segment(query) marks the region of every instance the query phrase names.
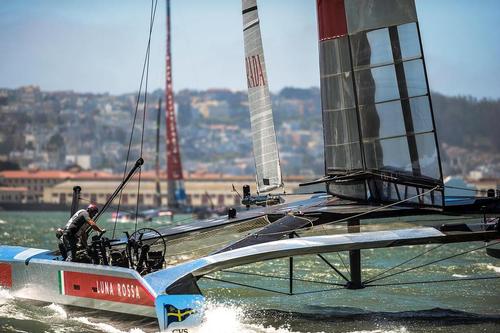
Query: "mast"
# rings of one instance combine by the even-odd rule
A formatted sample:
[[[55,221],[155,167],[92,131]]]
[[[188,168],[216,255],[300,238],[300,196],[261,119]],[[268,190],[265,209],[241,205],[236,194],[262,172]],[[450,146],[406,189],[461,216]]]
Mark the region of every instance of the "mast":
[[[158,102],[156,130],[156,145],[155,168],[155,182],[156,191],[155,206],[160,207],[162,203],[161,197],[160,178],[160,137],[161,117],[161,113],[162,99],[160,98]]]
[[[254,157],[256,169],[256,179],[258,188],[258,192],[268,192],[283,186],[280,162],[272,111],[272,107],[265,64],[263,46],[261,36],[259,19],[256,0],[242,0],[243,29],[244,37],[245,58],[251,126]]]
[[[166,97],[166,134],[167,166],[168,205],[169,207],[174,208],[178,207],[185,202],[185,193],[184,189],[182,169],[175,116],[172,78],[171,55],[171,27],[170,4],[170,0],[166,0],[166,87],[165,91]]]

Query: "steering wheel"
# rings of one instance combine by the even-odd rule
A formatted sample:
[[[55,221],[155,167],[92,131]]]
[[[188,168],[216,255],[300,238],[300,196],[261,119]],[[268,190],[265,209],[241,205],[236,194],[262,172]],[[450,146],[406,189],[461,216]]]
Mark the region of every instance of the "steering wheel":
[[[140,273],[144,272],[146,273],[159,268],[163,265],[166,249],[166,242],[164,238],[157,230],[150,228],[141,228],[134,232],[128,239],[126,248],[126,252],[129,262],[130,268],[137,270]],[[148,260],[150,249],[155,249],[155,253],[161,253],[153,260]]]

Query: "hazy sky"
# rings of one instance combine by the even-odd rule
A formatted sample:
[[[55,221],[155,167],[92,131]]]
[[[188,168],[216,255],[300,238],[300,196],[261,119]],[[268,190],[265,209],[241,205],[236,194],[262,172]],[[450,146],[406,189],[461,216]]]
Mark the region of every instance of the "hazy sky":
[[[35,84],[46,90],[74,90],[80,92],[103,92],[120,93],[137,91],[148,31],[150,1],[144,0],[0,0],[0,87],[14,88],[22,85]],[[431,89],[450,95],[457,94],[500,98],[500,0],[416,0],[424,47],[429,73]],[[189,88],[194,89],[219,88],[245,89],[242,33],[241,0],[172,0],[174,90]],[[259,0],[259,11],[271,91],[278,91],[286,86],[305,87],[319,86],[318,51],[315,0]],[[160,0],[153,35],[150,81],[150,90],[164,87],[165,1]]]

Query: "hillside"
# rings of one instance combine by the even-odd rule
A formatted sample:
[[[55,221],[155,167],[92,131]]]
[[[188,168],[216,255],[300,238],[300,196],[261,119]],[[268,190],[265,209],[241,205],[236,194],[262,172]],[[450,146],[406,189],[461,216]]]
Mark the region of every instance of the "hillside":
[[[13,163],[22,168],[62,169],[76,163],[84,168],[121,172],[126,154],[126,149],[135,102],[135,93],[115,96],[107,94],[86,94],[69,91],[55,92],[45,92],[33,86],[14,89],[0,89],[0,161]],[[183,90],[176,93],[178,125],[183,163],[186,170],[216,172],[231,174],[253,174],[253,165],[247,97],[245,92],[225,89],[211,89],[206,91]],[[500,171],[500,138],[497,127],[500,122],[500,100],[478,100],[471,97],[452,97],[433,92],[432,98],[445,175],[460,174],[465,175],[479,167],[487,174],[498,175]],[[308,89],[286,88],[272,95],[273,106],[281,158],[285,174],[321,175],[323,171],[323,132],[319,89],[314,87]],[[150,93],[146,120],[145,147],[146,169],[153,169],[157,102],[165,94],[161,89]],[[133,152],[139,149],[137,136],[133,141]],[[163,152],[164,132],[162,128],[161,139]],[[165,154],[160,155],[163,164]]]

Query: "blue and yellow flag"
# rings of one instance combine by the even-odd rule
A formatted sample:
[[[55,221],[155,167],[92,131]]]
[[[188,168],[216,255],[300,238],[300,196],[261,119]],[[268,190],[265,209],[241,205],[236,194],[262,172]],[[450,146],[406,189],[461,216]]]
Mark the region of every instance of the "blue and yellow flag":
[[[188,308],[182,309],[178,309],[174,306],[170,304],[165,304],[165,310],[167,319],[167,323],[166,327],[168,327],[171,323],[180,322],[181,322],[187,319],[190,315],[195,313],[194,309]]]

